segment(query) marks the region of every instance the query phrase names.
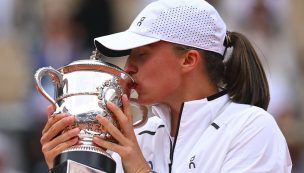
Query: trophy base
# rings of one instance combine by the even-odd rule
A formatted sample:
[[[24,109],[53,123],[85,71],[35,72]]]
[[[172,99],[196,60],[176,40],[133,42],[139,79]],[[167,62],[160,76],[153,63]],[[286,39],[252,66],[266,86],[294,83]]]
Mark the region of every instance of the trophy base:
[[[106,173],[106,172],[98,170],[93,168],[79,163],[71,160],[68,160],[64,162],[58,165],[57,165],[48,172],[50,173]]]
[[[109,154],[99,148],[92,146],[88,147],[78,146],[74,146],[74,148],[69,149],[61,153],[55,158],[54,162],[54,166],[62,164],[67,161],[70,160],[77,162],[81,164],[86,165],[95,169],[102,171],[106,173],[115,173],[116,169],[116,164]],[[86,147],[86,150],[82,149]]]

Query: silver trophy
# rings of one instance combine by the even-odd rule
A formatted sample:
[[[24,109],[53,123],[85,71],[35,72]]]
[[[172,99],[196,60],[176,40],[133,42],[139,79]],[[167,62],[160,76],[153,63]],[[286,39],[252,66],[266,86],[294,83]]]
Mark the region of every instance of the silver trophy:
[[[119,129],[119,125],[110,111],[106,108],[106,104],[109,100],[122,108],[122,95],[126,93],[129,97],[134,81],[131,76],[115,65],[99,60],[99,56],[97,51],[94,51],[90,59],[75,61],[56,70],[51,67],[45,67],[38,69],[35,75],[36,87],[40,94],[46,98],[52,105],[55,111],[54,116],[59,113],[67,113],[76,118],[76,122],[72,127],[68,127],[66,130],[75,126],[80,126],[79,143],[65,150],[56,157],[54,162],[54,166],[59,165],[69,160],[71,160],[105,172],[115,172],[116,164],[108,152],[92,143],[93,136],[98,136],[109,141],[115,142],[115,139],[97,122],[96,117],[97,115],[101,115],[105,117],[115,126]],[[44,89],[41,82],[42,78],[47,76],[47,77],[51,78],[55,90],[54,97],[51,97]],[[142,120],[134,124],[135,128],[142,125],[147,121],[147,112],[144,108]]]

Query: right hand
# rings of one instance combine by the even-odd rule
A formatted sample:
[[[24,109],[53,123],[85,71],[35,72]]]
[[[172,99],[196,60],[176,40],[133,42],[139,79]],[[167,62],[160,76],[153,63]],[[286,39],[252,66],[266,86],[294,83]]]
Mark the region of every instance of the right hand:
[[[146,173],[150,168],[145,159],[138,143],[136,136],[134,132],[133,122],[133,118],[128,97],[124,94],[122,98],[123,106],[122,110],[116,105],[110,102],[107,102],[107,107],[113,114],[120,125],[120,130],[115,126],[106,118],[100,115],[97,115],[96,119],[103,127],[105,129],[118,141],[114,143],[110,141],[108,141],[96,136],[93,138],[93,142],[100,147],[108,149],[119,154],[121,158],[123,167],[125,173],[142,173],[140,172]]]
[[[48,120],[42,132],[42,136],[40,140],[40,142],[42,146],[42,151],[44,155],[44,157],[49,168],[49,169],[53,168],[54,160],[56,156],[64,150],[76,144],[79,140],[78,135],[80,131],[78,127],[71,129],[63,133],[62,132],[65,128],[74,124],[75,120],[74,116],[70,116],[70,115],[64,113],[58,114],[53,117],[54,116],[51,116],[54,111],[52,106],[49,106],[47,110],[48,114]]]

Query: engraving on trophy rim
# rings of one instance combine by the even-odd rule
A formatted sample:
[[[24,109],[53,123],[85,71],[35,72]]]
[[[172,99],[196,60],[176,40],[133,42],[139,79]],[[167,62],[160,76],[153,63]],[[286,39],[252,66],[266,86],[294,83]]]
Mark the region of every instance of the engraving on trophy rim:
[[[76,145],[72,146],[64,150],[62,153],[74,151],[84,151],[97,153],[102,154],[112,159],[110,155],[103,149],[99,147],[94,146],[80,145]]]

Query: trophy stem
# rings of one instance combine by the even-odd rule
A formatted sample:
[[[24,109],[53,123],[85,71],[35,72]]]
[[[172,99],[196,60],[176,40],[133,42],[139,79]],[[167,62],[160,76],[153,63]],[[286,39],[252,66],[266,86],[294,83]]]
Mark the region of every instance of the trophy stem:
[[[102,171],[108,173],[115,173],[116,169],[116,164],[115,162],[109,154],[100,148],[99,147],[82,145],[77,145],[72,147],[71,147],[61,153],[55,158],[54,163],[55,166],[64,163],[65,161],[72,160],[74,161],[88,166]]]

